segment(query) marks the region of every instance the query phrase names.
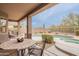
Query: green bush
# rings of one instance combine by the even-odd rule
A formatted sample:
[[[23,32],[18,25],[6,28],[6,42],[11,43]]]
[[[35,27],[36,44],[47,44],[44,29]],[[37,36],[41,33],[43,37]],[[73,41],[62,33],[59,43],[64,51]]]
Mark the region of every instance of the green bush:
[[[79,30],[77,30],[76,33],[77,36],[79,36]]]
[[[52,35],[42,35],[42,36],[43,41],[46,41],[46,43],[52,43],[53,42],[53,38]]]

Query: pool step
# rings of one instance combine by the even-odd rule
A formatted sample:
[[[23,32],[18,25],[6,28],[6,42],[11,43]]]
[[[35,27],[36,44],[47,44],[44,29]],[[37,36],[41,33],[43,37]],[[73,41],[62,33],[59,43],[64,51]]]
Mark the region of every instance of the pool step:
[[[44,55],[51,56],[68,56],[70,55],[66,53],[61,51],[54,46],[51,47],[44,51]]]

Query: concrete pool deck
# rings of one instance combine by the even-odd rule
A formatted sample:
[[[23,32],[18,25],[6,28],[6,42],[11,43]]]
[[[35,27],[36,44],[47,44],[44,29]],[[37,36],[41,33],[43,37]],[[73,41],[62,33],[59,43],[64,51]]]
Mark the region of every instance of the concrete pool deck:
[[[48,50],[56,54],[58,53],[59,56],[60,56],[60,53],[61,53],[61,56],[65,55],[65,52],[61,52],[59,53],[59,50],[56,51],[56,48],[54,46],[53,49],[51,47],[55,45],[53,42],[52,44],[46,44],[45,53],[46,53],[45,55],[48,53],[48,55],[52,56],[51,55],[55,55],[48,52],[47,50]],[[60,47],[59,44],[58,45],[60,48],[64,48],[62,50],[65,49],[65,51],[67,50],[69,53],[72,53],[72,54],[79,55],[79,53],[78,52],[79,50],[74,48],[74,47],[76,47],[76,46],[72,47],[72,48],[74,48],[74,49],[71,49],[71,47],[69,48],[69,47],[64,47],[63,44],[62,45],[60,44]],[[67,35],[67,34],[53,34],[53,35],[64,35],[64,36],[70,36],[73,37],[75,39],[78,40],[79,36],[71,35],[69,34]],[[36,38],[37,41],[38,41],[37,39],[42,39],[42,38]],[[67,57],[69,54],[66,55]],[[49,35],[52,35],[52,34],[49,34]],[[39,36],[39,35],[38,36]],[[41,37],[41,36],[40,36]],[[34,38],[33,38],[34,39]],[[73,46],[73,45],[72,45]],[[50,49],[49,48],[50,48]],[[51,49],[51,50],[50,49]],[[53,51],[54,51],[54,52]],[[55,52],[56,51],[56,52]],[[57,51],[58,51],[58,52]],[[63,54],[64,53],[64,54]]]

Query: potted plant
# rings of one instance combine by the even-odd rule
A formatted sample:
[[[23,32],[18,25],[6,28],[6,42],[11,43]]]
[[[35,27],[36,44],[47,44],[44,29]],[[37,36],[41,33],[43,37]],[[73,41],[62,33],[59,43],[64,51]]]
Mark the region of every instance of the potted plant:
[[[52,43],[53,41],[53,36],[51,35],[42,35],[43,42],[44,41],[46,41],[46,43]]]
[[[79,36],[79,30],[76,30],[76,35]]]

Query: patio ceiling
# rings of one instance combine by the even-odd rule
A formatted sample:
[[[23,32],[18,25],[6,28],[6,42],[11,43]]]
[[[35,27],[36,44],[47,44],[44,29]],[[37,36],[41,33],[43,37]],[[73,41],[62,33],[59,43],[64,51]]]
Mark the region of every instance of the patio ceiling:
[[[0,11],[1,11],[7,14],[8,15],[7,19],[13,21],[18,21],[22,19],[28,15],[34,12],[48,4],[49,3],[0,3]]]
[[[7,3],[9,4],[5,3],[7,4],[3,3],[5,4],[0,4],[0,11],[2,11],[8,14],[8,19],[13,20],[19,20],[20,18],[26,14],[39,5],[40,4],[34,3],[36,4],[32,3],[9,3],[11,4]]]

